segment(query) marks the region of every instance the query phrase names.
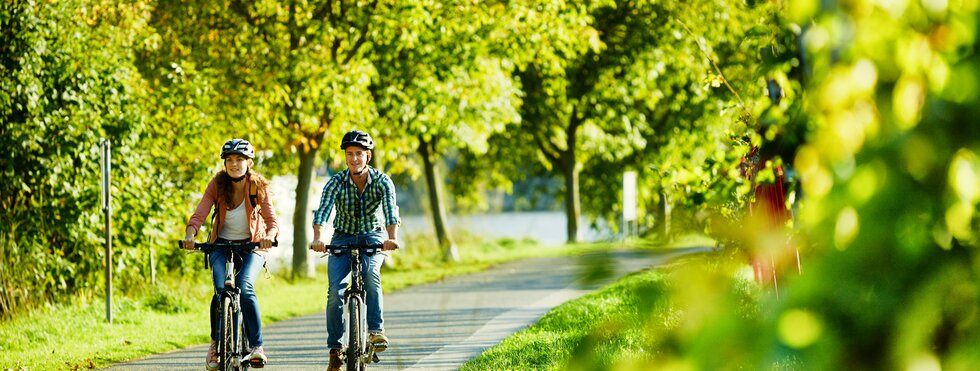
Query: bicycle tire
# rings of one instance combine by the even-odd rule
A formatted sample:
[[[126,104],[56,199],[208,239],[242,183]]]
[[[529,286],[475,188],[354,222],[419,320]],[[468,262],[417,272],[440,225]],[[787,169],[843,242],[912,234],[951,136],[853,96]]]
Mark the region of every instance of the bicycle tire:
[[[349,298],[348,305],[348,346],[346,352],[346,366],[347,371],[361,371],[365,370],[362,360],[361,354],[364,348],[364,341],[363,334],[361,330],[361,309],[362,304],[359,296],[354,295]]]
[[[222,295],[221,300],[221,338],[222,340],[220,370],[233,371],[238,369],[238,362],[236,362],[235,349],[235,322],[234,311],[232,306],[231,297]]]
[[[236,350],[237,357],[236,368],[238,370],[247,370],[251,364],[250,362],[241,362],[249,353],[248,341],[246,336],[244,320],[239,301],[235,301],[235,309],[237,325],[235,327],[237,334],[236,338],[238,346]]]

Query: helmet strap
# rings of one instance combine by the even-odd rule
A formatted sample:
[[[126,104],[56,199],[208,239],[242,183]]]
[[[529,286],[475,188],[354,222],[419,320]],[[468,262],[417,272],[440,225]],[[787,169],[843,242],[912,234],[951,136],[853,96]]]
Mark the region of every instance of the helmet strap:
[[[237,183],[241,181],[248,175],[249,170],[250,169],[246,168],[245,174],[237,178],[233,178],[229,176],[229,178],[233,181],[231,182]]]

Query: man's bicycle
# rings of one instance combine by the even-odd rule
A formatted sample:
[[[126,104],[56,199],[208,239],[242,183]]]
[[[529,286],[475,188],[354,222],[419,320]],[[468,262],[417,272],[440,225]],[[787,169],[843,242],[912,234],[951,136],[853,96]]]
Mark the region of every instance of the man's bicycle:
[[[227,257],[226,262],[226,275],[223,288],[217,293],[218,297],[217,318],[219,318],[218,331],[219,336],[216,340],[217,355],[219,359],[219,370],[229,371],[246,369],[250,367],[257,368],[265,367],[263,362],[250,362],[247,358],[249,351],[244,329],[240,300],[241,289],[235,285],[235,276],[237,269],[235,262],[235,254],[248,254],[260,246],[258,242],[194,243],[195,250],[205,253],[223,251]],[[278,242],[273,242],[273,246],[277,246]],[[182,246],[179,240],[177,246]]]
[[[380,362],[374,345],[368,339],[368,331],[366,319],[366,293],[363,280],[363,262],[366,256],[371,256],[382,250],[383,244],[350,246],[325,245],[328,254],[337,256],[345,254],[351,254],[350,265],[351,278],[350,283],[344,293],[346,305],[345,310],[348,318],[347,349],[343,352],[347,371],[361,371],[366,370],[368,364]]]

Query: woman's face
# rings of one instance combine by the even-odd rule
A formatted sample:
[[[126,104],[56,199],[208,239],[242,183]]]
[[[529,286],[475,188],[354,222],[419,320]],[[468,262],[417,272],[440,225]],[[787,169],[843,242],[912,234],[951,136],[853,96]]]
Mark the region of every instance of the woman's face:
[[[365,170],[371,157],[371,152],[357,145],[350,145],[345,150],[346,162],[349,168],[352,173],[360,173]]]
[[[252,160],[247,158],[247,157],[236,154],[232,154],[225,158],[224,164],[226,172],[233,178],[237,178],[244,175],[252,164]]]

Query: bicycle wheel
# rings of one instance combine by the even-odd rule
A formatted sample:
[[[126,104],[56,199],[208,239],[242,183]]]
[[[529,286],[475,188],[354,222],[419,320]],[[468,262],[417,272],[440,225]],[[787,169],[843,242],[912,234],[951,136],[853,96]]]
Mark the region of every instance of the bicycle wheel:
[[[222,296],[221,301],[221,321],[219,325],[219,333],[221,337],[219,352],[221,370],[230,371],[237,370],[239,365],[236,354],[235,323],[234,319],[235,315],[231,297],[227,296]]]
[[[360,296],[352,295],[348,301],[348,344],[346,352],[346,359],[347,371],[360,371],[365,370],[362,360],[361,354],[364,348],[365,340],[362,332],[361,323],[361,308],[362,304]]]

